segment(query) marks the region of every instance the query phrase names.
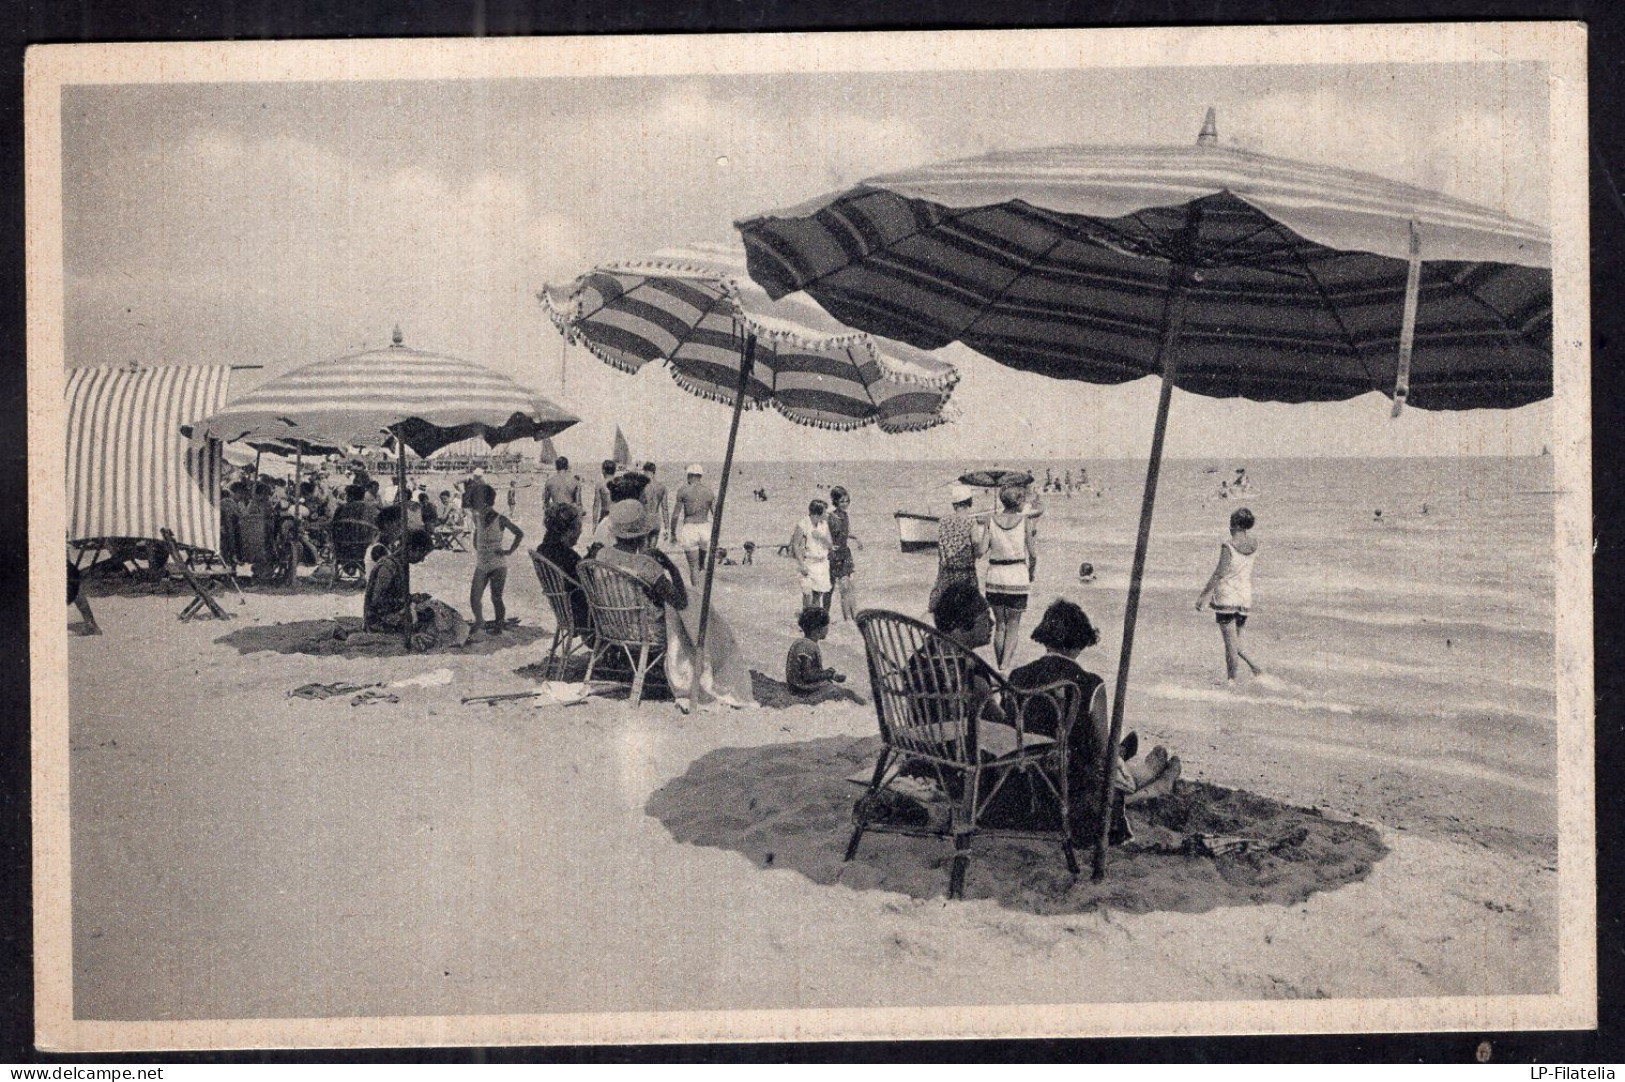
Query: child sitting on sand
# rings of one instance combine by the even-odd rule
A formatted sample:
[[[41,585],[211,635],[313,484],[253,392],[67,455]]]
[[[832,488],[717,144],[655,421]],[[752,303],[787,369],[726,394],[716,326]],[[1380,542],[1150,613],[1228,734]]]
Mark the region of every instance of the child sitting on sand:
[[[1251,510],[1243,506],[1230,515],[1230,538],[1222,544],[1217,566],[1196,601],[1196,611],[1201,611],[1210,601],[1224,642],[1227,682],[1233,685],[1237,675],[1237,659],[1244,661],[1255,678],[1264,672],[1242,651],[1241,636],[1248,618],[1252,594],[1252,565],[1259,545],[1249,532],[1256,522]]]
[[[786,660],[786,684],[799,701],[811,704],[840,700],[861,703],[865,701],[857,692],[842,686],[846,677],[834,669],[824,667],[819,644],[828,635],[829,614],[820,606],[804,606],[798,617],[798,624],[803,636],[790,647]]]

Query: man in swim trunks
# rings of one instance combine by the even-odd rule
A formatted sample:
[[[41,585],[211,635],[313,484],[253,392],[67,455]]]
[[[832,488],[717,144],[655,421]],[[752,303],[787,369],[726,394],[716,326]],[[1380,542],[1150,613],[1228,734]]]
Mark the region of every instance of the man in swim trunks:
[[[559,456],[555,462],[556,472],[545,481],[543,487],[543,503],[544,515],[554,504],[571,504],[581,511],[582,507],[581,488],[581,481],[570,472],[570,464],[567,457]]]
[[[683,551],[688,562],[690,581],[698,585],[700,572],[704,570],[704,556],[710,540],[711,516],[716,497],[703,478],[703,468],[698,464],[691,464],[686,471],[686,481],[677,491],[673,499],[669,526],[671,538]]]

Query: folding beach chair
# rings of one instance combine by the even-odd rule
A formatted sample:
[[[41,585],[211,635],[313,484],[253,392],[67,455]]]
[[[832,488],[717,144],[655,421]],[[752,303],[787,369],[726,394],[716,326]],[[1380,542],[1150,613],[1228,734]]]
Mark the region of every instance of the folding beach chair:
[[[558,566],[544,557],[532,552],[531,557],[536,574],[554,615],[556,626],[547,659],[547,672],[549,679],[555,675],[555,658],[561,671],[578,651],[593,649],[593,635],[591,627],[578,627],[570,599],[572,591],[582,588]]]
[[[635,707],[640,703],[646,675],[663,657],[666,647],[665,615],[663,609],[637,577],[619,568],[594,560],[582,560],[578,568],[593,620],[595,637],[585,679],[589,683],[598,660],[614,647],[623,651],[632,669],[630,700]]]
[[[948,897],[962,899],[973,839],[978,835],[1059,840],[1069,872],[1078,874],[1069,796],[1068,761],[1070,731],[1082,707],[1080,686],[1067,680],[1031,690],[1014,688],[970,650],[915,619],[884,610],[865,610],[856,617],[863,638],[883,746],[867,789],[854,808],[855,826],[844,859],[854,859],[865,831],[874,830],[920,836],[952,836],[955,848]],[[989,827],[983,816],[1012,776],[1025,775],[1030,800],[1054,803],[1057,829]],[[935,794],[924,803],[947,804],[946,815],[894,815],[899,802],[887,799],[894,782],[905,773]],[[1054,727],[1054,736],[1027,732],[1028,723],[1040,716]]]
[[[193,569],[177,543],[171,530],[165,526],[160,532],[170,554],[171,567],[193,591],[194,596],[178,616],[180,620],[187,622],[207,609],[207,614],[217,619],[229,619],[232,615],[223,609],[210,592],[216,576],[206,574],[202,577]]]

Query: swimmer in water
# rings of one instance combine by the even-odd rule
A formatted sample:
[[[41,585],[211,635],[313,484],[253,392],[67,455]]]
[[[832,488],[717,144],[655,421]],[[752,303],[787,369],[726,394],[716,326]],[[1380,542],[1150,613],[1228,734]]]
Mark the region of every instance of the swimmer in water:
[[[1078,571],[1078,581],[1082,584],[1088,584],[1094,582],[1095,578],[1095,571],[1092,564],[1088,562],[1080,563]]]

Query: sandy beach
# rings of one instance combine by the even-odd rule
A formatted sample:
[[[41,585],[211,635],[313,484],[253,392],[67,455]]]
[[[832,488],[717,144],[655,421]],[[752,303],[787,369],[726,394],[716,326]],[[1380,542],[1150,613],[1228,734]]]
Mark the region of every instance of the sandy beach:
[[[285,652],[290,626],[359,613],[359,593],[261,590],[226,600],[234,620],[176,623],[180,594],[96,596],[103,636],[70,640],[74,1016],[84,1019],[335,1017],[841,1006],[1549,993],[1557,987],[1556,839],[1551,730],[1519,718],[1518,695],[1543,703],[1538,652],[1529,689],[1465,688],[1393,707],[1403,725],[1338,689],[1339,670],[1380,682],[1385,663],[1409,681],[1415,669],[1383,652],[1395,631],[1291,641],[1287,614],[1257,628],[1260,652],[1324,676],[1311,696],[1301,671],[1233,691],[1210,686],[1219,651],[1210,621],[1153,622],[1129,724],[1182,756],[1188,781],[1252,793],[1272,809],[1324,819],[1328,847],[1312,860],[1248,866],[1228,858],[1117,854],[1105,885],[1071,884],[1056,850],[983,841],[964,903],[947,903],[947,842],[870,836],[856,862],[839,863],[848,830],[841,779],[873,751],[874,711],[849,704],[679,713],[668,701],[633,708],[611,695],[573,706],[461,705],[460,698],[534,688],[552,622],[528,563],[517,560],[508,590],[519,633],[450,655],[350,657]],[[748,646],[750,665],[776,676],[793,633],[794,566],[762,543],[755,566],[722,568],[717,605]],[[859,507],[864,604],[918,611],[933,563],[897,554],[887,495]],[[1081,594],[1059,554],[1040,575],[1039,596],[1079,596],[1107,634],[1084,662],[1109,675],[1121,603],[1110,549],[1095,546],[1104,582]],[[390,689],[398,703],[288,698],[303,683],[399,681],[444,668],[450,682]],[[465,609],[469,556],[437,552],[415,572],[414,585]],[[1165,549],[1153,562],[1148,609],[1187,609],[1197,587]],[[790,505],[730,502],[740,529],[759,538],[788,532]],[[863,663],[855,628],[837,620],[825,659],[862,682]],[[520,508],[528,546],[540,540],[539,506]],[[1101,503],[1132,507],[1133,484],[1120,484]],[[1283,534],[1293,513],[1283,495],[1271,521]],[[1044,528],[1061,539],[1072,520],[1058,510]],[[1475,740],[1440,738],[1447,715]],[[1180,537],[1184,512],[1170,511],[1165,537]],[[1206,555],[1209,535],[1193,529],[1192,550]],[[1480,649],[1457,631],[1450,652]],[[1192,523],[1216,517],[1197,502]]]

